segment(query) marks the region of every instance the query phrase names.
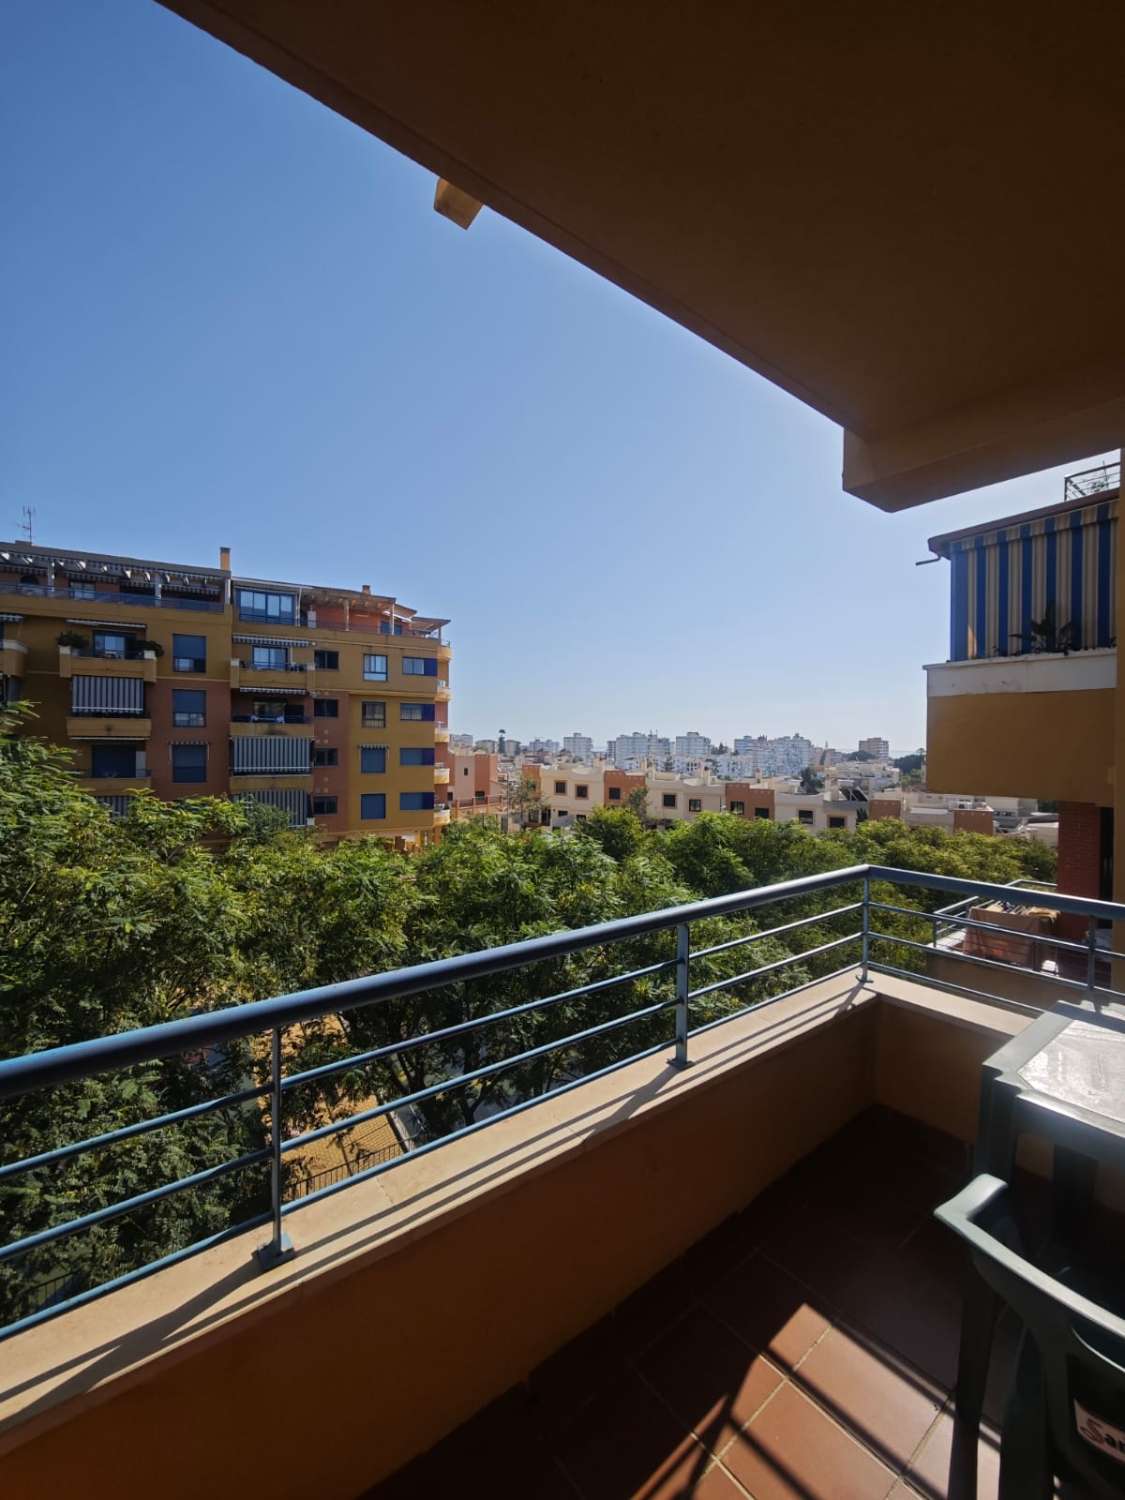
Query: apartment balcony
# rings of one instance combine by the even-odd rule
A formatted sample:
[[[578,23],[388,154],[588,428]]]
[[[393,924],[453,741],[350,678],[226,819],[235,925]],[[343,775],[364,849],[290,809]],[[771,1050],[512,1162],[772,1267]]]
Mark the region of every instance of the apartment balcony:
[[[308,663],[291,663],[285,667],[259,667],[233,658],[230,662],[230,685],[232,689],[251,693],[260,689],[285,689],[297,694],[307,692],[313,682],[314,668]]]
[[[450,736],[450,732],[448,726],[435,724],[433,733],[435,744],[445,744],[449,742]]]
[[[232,789],[239,792],[262,791],[287,787],[307,787],[311,781],[311,766],[303,769],[253,770],[244,771],[234,767],[231,768]]]
[[[0,639],[0,677],[22,679],[26,673],[27,650],[26,644],[12,640]]]
[[[448,804],[443,804],[435,803],[433,810],[433,822],[435,826],[447,824],[451,820],[452,811]]]
[[[116,677],[140,678],[147,683],[155,683],[157,675],[157,658],[155,652],[147,650],[133,654],[115,655],[95,652],[91,650],[64,646],[59,646],[59,676],[67,680],[75,676]]]
[[[152,731],[151,719],[147,716],[96,712],[83,714],[69,714],[66,720],[66,733],[69,740],[148,740]]]
[[[228,607],[220,595],[194,597],[189,594],[164,591],[160,594],[140,592],[52,587],[41,584],[19,584],[0,578],[0,596],[29,597],[56,601],[65,608],[59,610],[60,614],[93,606],[97,608],[109,606],[119,611],[136,607],[223,614]]]
[[[97,796],[114,796],[123,795],[132,790],[139,790],[147,786],[151,778],[151,770],[143,767],[134,769],[131,773],[123,775],[103,775],[86,772],[79,773],[79,784],[84,792]]]
[[[903,948],[881,936],[881,922],[920,885],[938,900],[991,898],[1001,888],[861,866],[677,910],[658,912],[276,1000],[0,1064],[0,1098],[167,1055],[170,1045],[199,1050],[348,1007],[385,1006],[434,988],[688,927],[701,916],[756,912],[764,918],[742,941],[787,928],[791,902],[832,895],[809,948],[746,974],[771,973],[771,998],[714,1020],[700,1018],[708,952],[692,948],[690,989],[653,990],[580,1036],[609,1036],[662,1012],[668,1031],[581,1077],[564,1068],[545,1097],[439,1136],[310,1193],[285,1194],[285,1152],[307,1150],[308,1135],[285,1134],[251,1157],[276,1161],[273,1202],[241,1224],[100,1288],[70,1279],[28,1286],[26,1310],[7,1340],[0,1474],[13,1497],[66,1493],[75,1473],[111,1474],[115,1497],[193,1497],[213,1481],[222,1454],[222,1490],[385,1500],[469,1492],[505,1497],[801,1497],[805,1500],[938,1500],[948,1494],[955,1372],[965,1267],[955,1243],[931,1216],[969,1177],[983,1060],[1031,1022],[1037,1008],[990,999],[977,969],[960,996],[901,969]],[[999,1413],[1013,1357],[1013,1327],[999,1327],[979,1454],[980,1496],[995,1496]],[[101,1202],[61,1204],[58,1233],[81,1234],[104,1223]],[[300,1423],[277,1422],[278,1379],[299,1383]],[[791,964],[820,956],[827,972],[793,987]],[[1096,1235],[1123,1246],[1121,1221],[1098,1209]],[[1104,915],[1109,907],[1044,893],[1045,904]],[[485,1075],[525,1060],[482,1051]],[[854,956],[864,930],[873,956],[866,978]],[[1044,984],[1040,1004],[1083,990]],[[426,1092],[367,1108],[380,1117]],[[871,879],[871,907],[856,907],[864,879]],[[431,1087],[444,1092],[469,1079],[457,1074]],[[677,958],[654,965],[670,981]],[[622,986],[653,969],[623,970]]]
[[[303,737],[308,735],[312,719],[311,715],[292,715],[280,718],[247,714],[231,714],[231,724],[236,727],[233,732],[233,737]]]
[[[437,678],[436,683],[435,696],[437,701],[449,701],[452,695],[448,680],[443,678]]]
[[[433,768],[433,779],[435,784],[445,784],[449,782],[450,778],[450,767],[447,765],[435,764]]]
[[[1067,653],[1036,653],[955,661],[927,666],[927,785],[934,791],[986,790],[989,795],[1022,796],[1105,805],[1112,798],[1113,718],[1116,683],[1116,651],[1110,647]]]

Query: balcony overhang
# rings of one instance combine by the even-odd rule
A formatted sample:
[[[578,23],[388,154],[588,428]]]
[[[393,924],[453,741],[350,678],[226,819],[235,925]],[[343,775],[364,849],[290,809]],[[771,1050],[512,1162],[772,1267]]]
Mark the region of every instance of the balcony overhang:
[[[593,4],[523,7],[515,24],[505,7],[374,7],[352,0],[325,8],[247,0],[164,0],[167,5],[420,163],[464,196],[488,206],[623,287],[844,427],[844,487],[890,511],[1118,446],[1125,427],[1125,295],[1119,271],[1122,207],[1106,190],[1125,146],[1117,61],[1125,48],[1125,11],[1081,6],[1061,24],[1056,10],[1037,0],[1015,26],[987,10],[938,16],[903,9],[858,28],[847,11],[733,7],[705,15],[690,7],[656,8],[639,28],[630,9]]]
[[[1114,801],[1116,650],[1098,649],[1065,655],[1048,653],[927,665],[927,783],[931,790],[949,793],[966,792],[1112,805]]]

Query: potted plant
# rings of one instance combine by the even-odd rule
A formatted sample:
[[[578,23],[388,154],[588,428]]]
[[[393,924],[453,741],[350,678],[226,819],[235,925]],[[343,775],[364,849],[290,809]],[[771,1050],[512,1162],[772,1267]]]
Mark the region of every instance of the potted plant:
[[[134,642],[132,649],[136,655],[141,655],[146,652],[152,652],[155,657],[159,659],[164,653],[164,648],[159,642],[147,639],[142,639]]]
[[[74,630],[63,630],[57,637],[57,643],[60,647],[64,647],[78,651],[86,650],[89,645],[89,638]]]

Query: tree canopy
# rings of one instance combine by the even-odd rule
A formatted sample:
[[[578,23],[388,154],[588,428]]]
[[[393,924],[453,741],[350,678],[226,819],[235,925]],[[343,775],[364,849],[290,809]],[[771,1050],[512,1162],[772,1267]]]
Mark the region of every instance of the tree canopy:
[[[1050,878],[1054,856],[1038,844],[875,822],[817,837],[795,824],[709,813],[660,831],[646,826],[634,805],[596,809],[572,830],[504,830],[497,818],[477,817],[450,826],[441,843],[410,856],[371,838],[321,847],[308,834],[289,832],[270,810],[208,797],[164,803],[146,791],[132,795],[127,815],[116,820],[75,782],[68,753],[35,737],[22,710],[0,716],[0,1046],[7,1057],[256,999],[865,862],[1001,882],[1023,875]],[[670,931],[612,946],[595,945],[561,959],[296,1026],[285,1038],[287,1072],[334,1062],[340,1069],[288,1093],[283,1128],[288,1135],[377,1102],[422,1095],[402,1116],[411,1136],[433,1139],[672,1038],[674,934]],[[264,1104],[227,1108],[0,1182],[0,1244],[262,1148],[271,1125]],[[256,1163],[31,1252],[0,1267],[0,1316],[13,1318],[262,1213],[268,1205],[266,1171]],[[0,1105],[6,1161],[36,1154],[268,1081],[268,1048],[250,1039],[213,1055],[176,1057]],[[799,915],[817,917],[847,899],[834,890],[758,913],[694,924],[693,949],[751,937],[752,942],[692,961],[692,986],[717,985],[693,1006],[693,1024],[717,1018],[840,966],[855,949],[801,955],[854,929],[854,918],[826,915],[784,938],[758,935]],[[594,1038],[569,1042],[578,1032],[659,1004],[662,1008]],[[926,935],[930,923],[903,916],[888,931]],[[764,977],[739,977],[792,955],[795,961]],[[485,1023],[407,1047],[416,1036]],[[535,1059],[509,1066],[505,1060],[544,1047]],[[381,1055],[360,1065],[347,1060],[373,1048]],[[442,1086],[469,1071],[475,1080]]]

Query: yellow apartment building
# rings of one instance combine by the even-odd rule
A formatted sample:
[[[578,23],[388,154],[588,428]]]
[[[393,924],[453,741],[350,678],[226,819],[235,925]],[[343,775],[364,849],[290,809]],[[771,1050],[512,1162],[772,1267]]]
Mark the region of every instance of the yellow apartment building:
[[[160,797],[235,796],[283,809],[292,828],[313,827],[326,838],[376,835],[409,846],[432,840],[449,819],[449,644],[442,638],[446,620],[420,616],[390,595],[233,576],[228,549],[221,549],[218,567],[198,567],[17,543],[0,543],[0,702],[24,699],[36,705],[36,731],[73,750],[80,784],[119,816],[131,791],[148,787]]]

